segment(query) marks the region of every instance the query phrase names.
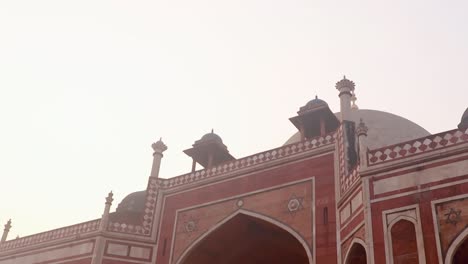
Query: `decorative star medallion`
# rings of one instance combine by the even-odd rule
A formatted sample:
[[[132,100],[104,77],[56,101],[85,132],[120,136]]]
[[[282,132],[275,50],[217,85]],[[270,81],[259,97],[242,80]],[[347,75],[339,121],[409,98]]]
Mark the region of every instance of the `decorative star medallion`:
[[[194,217],[190,217],[190,219],[188,221],[184,222],[184,231],[189,234],[198,230],[198,220],[193,218]]]
[[[450,208],[450,210],[446,215],[445,213],[446,218],[445,222],[449,224],[451,224],[456,225],[460,220],[461,222],[461,209],[457,210],[453,208]]]
[[[289,213],[294,213],[298,211],[303,209],[303,202],[304,198],[302,197],[297,197],[296,195],[292,195],[288,202],[287,207]]]

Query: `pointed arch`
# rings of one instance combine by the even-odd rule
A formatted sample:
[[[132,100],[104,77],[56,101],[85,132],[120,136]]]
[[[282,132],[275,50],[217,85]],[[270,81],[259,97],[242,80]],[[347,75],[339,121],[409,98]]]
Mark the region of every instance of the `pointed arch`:
[[[393,233],[393,229],[397,224],[399,228],[404,228],[405,222],[411,224],[406,226],[407,228],[411,228],[407,231],[414,235],[414,244],[410,245],[414,247],[413,258],[417,257],[417,263],[426,263],[424,245],[423,243],[421,226],[416,218],[406,215],[401,214],[397,217],[391,221],[388,225],[386,233],[387,240],[386,243],[386,247],[388,251],[386,251],[387,257],[387,262],[392,263],[396,262],[395,257],[394,244],[395,240],[394,235],[398,233]]]
[[[451,244],[447,251],[447,253],[445,259],[445,264],[452,264],[455,256],[458,251],[458,250],[464,243],[468,243],[468,228],[465,228],[456,238]]]
[[[361,247],[364,249],[366,262],[369,263],[369,256],[367,247],[365,243],[362,239],[357,238],[353,238],[348,249],[347,249],[344,260],[345,260],[344,263],[347,264],[353,264],[351,263],[350,262],[350,255],[356,247]]]
[[[286,232],[290,235],[297,240],[297,241],[303,248],[306,254],[309,264],[314,264],[312,257],[311,250],[308,244],[303,237],[290,227],[279,221],[267,216],[247,210],[241,209],[230,215],[219,222],[213,226],[194,241],[185,249],[176,262],[178,264],[182,264],[187,258],[194,249],[208,237],[216,231],[222,227],[228,222],[237,216],[243,215],[264,221],[277,227]]]
[[[414,224],[415,225],[417,224],[417,220],[415,218],[408,216],[404,215],[400,215],[389,223],[388,228],[389,232],[390,232],[392,228],[395,224],[401,220],[405,220],[410,222]]]

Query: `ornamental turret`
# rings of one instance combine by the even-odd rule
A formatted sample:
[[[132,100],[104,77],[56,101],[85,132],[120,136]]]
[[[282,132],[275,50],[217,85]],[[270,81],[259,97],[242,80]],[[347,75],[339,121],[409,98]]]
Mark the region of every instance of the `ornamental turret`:
[[[301,135],[301,140],[309,139],[315,137],[319,136],[323,136],[336,130],[339,126],[339,121],[333,113],[329,108],[327,103],[316,96],[315,99],[311,100],[305,105],[299,109],[296,116],[289,119],[296,127],[299,131]]]
[[[214,133],[213,129],[210,133],[205,134],[200,140],[195,141],[192,148],[183,151],[193,159],[192,168],[192,172],[196,170],[196,163],[198,163],[205,168],[211,168],[225,162],[236,159],[229,153],[226,145],[223,144],[221,137]]]
[[[151,177],[159,178],[159,173],[161,162],[161,160],[163,156],[163,152],[167,150],[167,146],[162,142],[162,139],[161,139],[156,142],[152,144],[153,152],[154,150],[153,157],[153,162],[151,172],[150,178]]]
[[[351,99],[353,96],[355,88],[355,85],[353,81],[346,79],[345,75],[342,80],[336,83],[336,88],[339,92],[340,103],[340,107],[341,121],[345,120],[350,121],[351,103]]]

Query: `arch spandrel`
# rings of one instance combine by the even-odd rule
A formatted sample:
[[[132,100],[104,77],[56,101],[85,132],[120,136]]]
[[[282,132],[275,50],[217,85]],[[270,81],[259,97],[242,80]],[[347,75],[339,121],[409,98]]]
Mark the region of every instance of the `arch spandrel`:
[[[435,205],[436,223],[440,232],[440,243],[442,255],[446,256],[449,249],[453,244],[460,234],[464,232],[465,228],[468,224],[468,212],[462,208],[468,208],[468,198],[467,198],[441,203]]]
[[[308,248],[312,248],[313,218],[312,212],[313,196],[313,185],[311,180],[293,184],[276,189],[261,191],[257,193],[209,204],[203,205],[185,210],[178,211],[171,249],[171,263],[175,263],[186,250],[190,246],[203,235],[210,232],[215,229],[224,221],[229,217],[241,212],[251,212],[274,220],[291,229],[296,231],[304,241]]]

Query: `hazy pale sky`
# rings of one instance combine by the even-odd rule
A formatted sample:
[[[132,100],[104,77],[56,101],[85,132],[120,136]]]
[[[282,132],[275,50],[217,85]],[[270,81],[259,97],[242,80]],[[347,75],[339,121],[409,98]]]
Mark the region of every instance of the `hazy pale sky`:
[[[359,107],[387,111],[406,117],[434,133],[455,128],[468,104],[468,0],[397,0],[387,1],[243,0],[229,1],[221,0],[131,1],[1,0],[0,9],[0,227],[11,217],[13,224],[9,239],[101,217],[104,206],[104,198],[111,189],[115,192],[113,210],[126,194],[145,189],[152,161],[151,143],[161,136],[168,147],[162,162],[161,177],[171,177],[190,171],[191,161],[182,151],[213,128],[222,138],[234,157],[240,157],[282,145],[296,130],[289,120],[299,108],[316,95],[328,102],[333,111],[339,111],[339,102],[334,85],[344,74],[355,82]]]

